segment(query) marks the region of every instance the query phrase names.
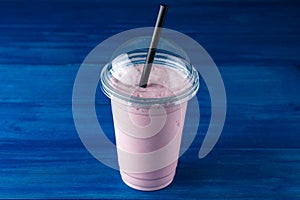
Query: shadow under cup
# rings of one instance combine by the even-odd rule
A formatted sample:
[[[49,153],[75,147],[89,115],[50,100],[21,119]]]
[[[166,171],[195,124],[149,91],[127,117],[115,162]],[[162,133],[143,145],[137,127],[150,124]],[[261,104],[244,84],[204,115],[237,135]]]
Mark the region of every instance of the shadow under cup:
[[[188,100],[192,98],[196,93],[199,87],[199,80],[198,73],[192,65],[186,60],[169,52],[157,52],[154,60],[147,87],[142,89],[138,85],[142,69],[146,59],[147,51],[140,51],[120,55],[105,66],[101,73],[102,90],[107,96],[111,98],[111,102],[118,156],[118,161],[122,178],[127,185],[135,189],[146,191],[151,191],[161,189],[165,187],[171,183],[175,175],[186,111]]]

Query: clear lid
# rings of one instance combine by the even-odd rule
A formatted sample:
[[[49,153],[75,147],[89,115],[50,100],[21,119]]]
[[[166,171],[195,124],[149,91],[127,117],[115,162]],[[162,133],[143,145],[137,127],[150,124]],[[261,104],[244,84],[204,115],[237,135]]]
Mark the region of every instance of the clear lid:
[[[161,38],[156,52],[149,78],[148,83],[146,88],[139,87],[139,83],[147,55],[150,38],[148,37],[140,37],[131,40],[120,46],[115,52],[110,62],[106,64],[101,73],[101,88],[108,97],[125,104],[137,104],[140,106],[144,106],[156,104],[164,104],[175,103],[175,104],[187,101],[195,95],[199,87],[199,78],[198,73],[190,62],[188,57],[181,47],[172,42],[162,38]]]

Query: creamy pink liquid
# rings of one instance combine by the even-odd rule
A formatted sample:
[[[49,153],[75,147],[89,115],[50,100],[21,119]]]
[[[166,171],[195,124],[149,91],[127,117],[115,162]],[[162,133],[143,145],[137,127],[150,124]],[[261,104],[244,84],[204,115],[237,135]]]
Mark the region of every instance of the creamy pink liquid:
[[[135,67],[123,67],[116,64],[112,73],[113,76],[112,81],[117,90],[129,92],[127,91],[130,90],[129,94],[137,97],[144,98],[158,98],[169,97],[174,95],[178,95],[180,93],[190,85],[184,76],[184,73],[178,73],[178,70],[168,67],[153,64],[146,89],[139,86],[140,79],[144,65],[140,64],[141,65],[135,65]]]
[[[154,190],[162,188],[172,182],[175,173],[177,162],[185,116],[187,102],[180,104],[168,106],[155,105],[151,107],[144,107],[132,105],[125,105],[112,98],[112,108],[117,147],[118,147],[118,157],[122,178],[124,182],[134,188],[141,190]],[[127,68],[117,66],[113,73],[112,81],[116,90],[127,91],[131,95],[142,98],[158,98],[169,97],[177,94],[185,88],[187,84],[182,74],[172,69],[157,65],[153,65],[149,80],[146,88],[142,88],[138,87],[139,79],[142,71],[143,65],[137,65],[139,66]],[[175,144],[170,147],[170,156],[174,156],[174,162],[170,163],[163,163],[169,156],[164,154],[157,160],[150,159],[142,162],[149,162],[143,163],[122,155],[121,150],[135,154],[145,154],[160,150],[172,142]],[[136,171],[125,169],[125,167],[128,163],[142,167]],[[147,171],[141,168],[153,165],[153,170]],[[162,162],[162,168],[154,167],[155,162]]]

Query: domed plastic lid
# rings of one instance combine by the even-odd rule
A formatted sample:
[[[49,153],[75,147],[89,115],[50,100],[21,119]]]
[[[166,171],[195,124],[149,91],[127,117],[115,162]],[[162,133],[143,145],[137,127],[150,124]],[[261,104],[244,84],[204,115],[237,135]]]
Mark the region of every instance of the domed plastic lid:
[[[125,104],[137,104],[140,106],[144,106],[156,104],[182,103],[193,97],[196,93],[199,87],[199,78],[198,73],[191,63],[183,50],[174,43],[161,38],[155,56],[146,89],[139,86],[141,76],[146,60],[148,49],[146,47],[149,43],[149,38],[135,38],[120,47],[113,56],[112,61],[104,67],[101,73],[101,87],[104,93],[115,101],[118,101]]]

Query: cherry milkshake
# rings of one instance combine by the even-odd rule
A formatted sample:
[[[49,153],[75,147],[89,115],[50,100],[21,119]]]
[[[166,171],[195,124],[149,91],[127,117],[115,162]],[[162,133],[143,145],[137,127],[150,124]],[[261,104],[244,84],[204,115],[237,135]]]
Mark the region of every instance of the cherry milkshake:
[[[174,177],[176,169],[185,117],[188,100],[192,98],[196,93],[199,87],[199,79],[198,74],[194,67],[186,60],[181,57],[170,52],[163,51],[156,53],[147,85],[145,88],[139,86],[139,82],[147,54],[147,52],[138,50],[136,51],[122,54],[118,56],[105,66],[101,73],[102,90],[107,96],[111,98],[111,102],[120,172],[124,182],[131,187],[140,190],[148,191],[157,190],[165,187],[171,183]]]

